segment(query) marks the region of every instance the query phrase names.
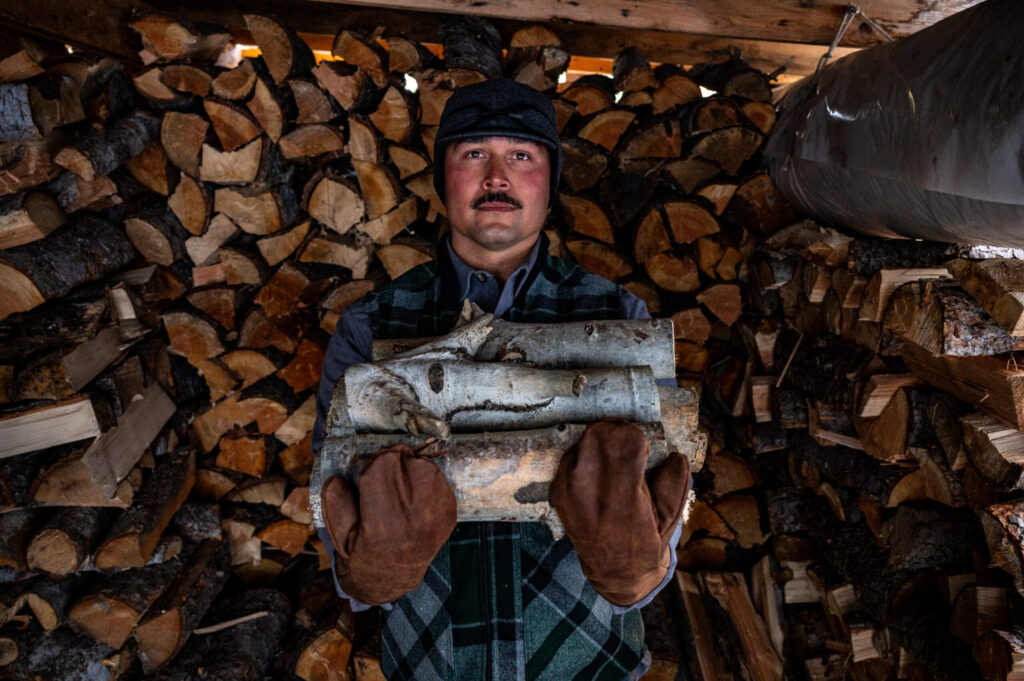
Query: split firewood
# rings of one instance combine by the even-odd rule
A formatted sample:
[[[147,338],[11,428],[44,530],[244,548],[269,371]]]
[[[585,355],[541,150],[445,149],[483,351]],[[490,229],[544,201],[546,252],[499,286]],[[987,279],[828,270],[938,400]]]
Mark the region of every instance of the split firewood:
[[[416,100],[405,88],[394,85],[389,85],[376,109],[367,116],[383,137],[398,144],[403,144],[409,142],[416,131],[418,118],[418,106]]]
[[[76,346],[64,354],[60,350],[35,357],[18,370],[7,392],[12,399],[50,399],[59,400],[68,398],[81,390],[108,366],[120,357],[123,350],[119,333],[115,327],[108,327],[89,340]]]
[[[291,90],[297,111],[295,123],[299,125],[323,123],[327,123],[335,119],[339,114],[339,109],[326,92],[312,79],[291,78],[286,82]]]
[[[241,60],[238,65],[231,69],[223,71],[211,81],[211,92],[215,97],[235,101],[244,100],[251,93],[256,81],[256,72],[249,58]]]
[[[615,90],[623,92],[631,92],[651,87],[655,85],[655,74],[648,60],[637,48],[632,47],[621,50],[613,59],[613,78]]]
[[[346,112],[360,112],[366,110],[376,98],[377,90],[369,75],[354,65],[342,62],[325,60],[316,66],[312,71],[318,82]]]
[[[298,345],[298,340],[287,333],[273,320],[267,317],[262,308],[253,307],[245,317],[242,323],[237,343],[239,348],[252,348],[256,349],[272,347],[289,354],[294,352]]]
[[[112,518],[108,509],[93,507],[72,507],[56,511],[41,529],[32,539],[27,548],[26,562],[29,568],[43,571],[53,575],[68,575],[76,572],[91,554],[102,534],[106,532]]]
[[[239,291],[228,287],[214,287],[195,290],[187,296],[188,302],[208,316],[214,319],[225,329],[229,331],[235,329],[235,319],[240,306]]]
[[[211,62],[215,61],[231,40],[231,35],[225,30],[202,24],[190,24],[168,15],[150,12],[145,12],[133,17],[129,24],[139,35],[150,61],[155,59],[172,60],[192,59]]]
[[[1020,292],[1024,289],[1021,262],[1013,260],[994,259],[975,262],[961,259],[952,261],[948,265],[949,270],[966,292],[974,298],[992,317],[995,321],[1012,336],[1024,336],[1024,306],[1021,301],[1024,297]]]
[[[199,311],[182,310],[166,312],[161,317],[169,339],[171,347],[187,357],[195,357],[201,359],[206,359],[220,355],[224,350],[221,334],[215,321],[198,312]]]
[[[638,162],[642,164],[649,159],[671,159],[679,157],[682,149],[682,139],[680,126],[678,120],[670,119],[663,121],[655,121],[638,127],[623,140],[616,153],[616,157],[624,167],[631,162]]]
[[[78,285],[127,266],[134,257],[134,251],[125,235],[111,223],[97,216],[81,214],[76,217],[44,239],[0,252],[0,290],[4,293],[0,308],[0,319],[35,307],[50,299],[63,295]],[[70,259],[63,256],[74,251],[78,257]]]
[[[274,163],[269,159],[276,154],[272,147],[265,147],[262,138],[257,138],[233,151],[221,151],[207,144],[202,146],[202,158],[199,171],[201,181],[217,184],[255,184],[258,177]]]
[[[268,355],[268,350],[265,349],[261,351],[240,349],[225,353],[218,359],[233,372],[242,378],[243,382],[242,387],[244,388],[277,371],[280,367],[278,363]]]
[[[269,269],[264,263],[257,252],[251,249],[242,247],[230,247],[222,246],[219,250],[220,261],[219,266],[223,272],[221,279],[200,284],[195,278],[193,283],[197,286],[223,282],[230,286],[245,285],[261,286],[269,276]]]
[[[730,98],[722,96],[713,96],[700,100],[689,111],[689,130],[690,134],[703,133],[722,128],[740,125],[744,119],[742,111],[738,104]]]
[[[31,540],[44,519],[39,509],[19,509],[0,514],[0,567],[12,568],[18,571],[24,571],[27,567],[27,550]]]
[[[345,147],[344,139],[340,131],[333,126],[324,124],[306,124],[297,127],[280,138],[279,142],[281,155],[287,160],[304,159],[342,151]]]
[[[229,577],[229,554],[227,541],[209,539],[199,544],[189,556],[184,568],[151,607],[132,635],[138,646],[138,654],[144,670],[149,673],[169,663],[185,645],[193,631],[205,614]]]
[[[631,263],[608,244],[587,239],[571,239],[566,242],[566,246],[578,263],[587,270],[613,281],[621,279],[634,271]]]
[[[964,451],[978,474],[991,484],[1005,491],[1017,489],[1024,483],[1024,460],[1020,457],[1024,449],[1024,435],[1019,431],[983,414],[970,414],[962,417]]]
[[[912,323],[913,329],[906,336],[918,345],[934,354],[964,356],[993,355],[1016,350],[1024,349],[1024,339],[1013,337],[1002,328],[965,292],[953,282],[939,279],[927,282],[923,287],[921,307]]]
[[[351,232],[343,236],[327,233],[311,238],[305,245],[299,257],[299,262],[321,263],[343,267],[351,271],[353,277],[361,278],[366,276],[373,253],[372,247],[365,238],[358,234]]]
[[[153,603],[172,582],[183,567],[179,558],[164,562],[126,570],[105,577],[77,596],[68,613],[68,620],[72,627],[96,641],[117,649],[123,648],[136,625]]]
[[[608,166],[608,156],[598,146],[579,138],[572,138],[562,141],[563,157],[563,177],[569,189],[574,192],[581,192],[592,187],[600,180]]]
[[[757,131],[743,125],[720,128],[701,135],[693,143],[688,155],[713,162],[730,175],[736,175],[740,169],[756,152],[763,141],[763,136]]]
[[[0,83],[9,83],[27,80],[44,72],[44,68],[41,64],[50,56],[50,52],[39,43],[24,36],[19,36],[16,45],[5,51],[4,56],[0,62]]]
[[[176,173],[160,141],[154,141],[138,155],[128,161],[125,166],[134,179],[150,190],[164,196],[169,196]]]
[[[600,146],[609,151],[613,151],[617,146],[622,135],[626,131],[636,118],[636,114],[624,108],[608,108],[592,115],[582,127],[578,133],[578,137]]]
[[[246,101],[246,106],[271,141],[276,143],[282,135],[290,119],[294,118],[291,111],[290,102],[284,96],[284,91],[274,85],[270,77],[263,68],[259,68],[255,80],[251,97]],[[262,62],[252,62],[261,66]]]
[[[882,322],[890,296],[903,284],[924,279],[940,279],[948,276],[948,272],[943,268],[917,268],[915,269],[882,269],[875,273],[869,280],[861,304],[859,314],[859,319],[875,322]]]
[[[164,530],[192,487],[195,477],[195,458],[192,452],[184,450],[165,456],[154,470],[152,479],[140,493],[131,508],[127,510],[115,521],[103,543],[97,549],[94,558],[94,565],[100,569],[116,569],[143,566],[151,555]]]
[[[89,133],[82,137],[72,145],[61,150],[54,158],[57,164],[75,173],[87,181],[91,181],[119,167],[138,154],[157,138],[160,122],[151,114],[140,111],[114,122],[102,130]]]
[[[187,174],[183,174],[174,191],[168,200],[168,206],[178,219],[183,227],[191,234],[197,236],[203,236],[209,224],[212,205],[212,198],[208,190],[200,183]],[[196,153],[198,158],[198,149]]]
[[[258,479],[249,478],[237,485],[229,492],[223,496],[223,500],[231,502],[256,503],[280,506],[285,503],[285,490],[286,482],[284,478],[266,476]]]
[[[350,180],[325,169],[321,171],[306,185],[302,203],[303,207],[312,218],[341,234],[345,234],[350,229],[364,219],[365,205],[361,194]]]
[[[311,220],[305,220],[284,232],[263,237],[257,240],[257,247],[267,264],[273,267],[290,257],[304,240],[309,232]]]
[[[135,88],[145,99],[152,108],[158,111],[185,111],[192,108],[197,99],[195,95],[177,90],[166,85],[163,80],[163,69],[159,67],[153,67],[134,77],[133,82]]]
[[[262,477],[269,467],[271,460],[268,454],[267,443],[267,438],[259,434],[251,434],[240,430],[230,432],[219,440],[219,452],[216,459],[216,466],[256,477]]]
[[[223,435],[235,426],[244,426],[255,421],[261,434],[271,434],[286,421],[289,411],[288,407],[280,401],[259,395],[243,398],[237,393],[226,398],[209,410],[197,416],[193,422],[193,429],[197,436],[204,451],[209,452],[217,445]],[[259,386],[250,386],[250,390]]]
[[[231,152],[249,143],[260,135],[261,129],[255,120],[239,105],[229,101],[223,101],[212,98],[206,98],[203,103],[204,108],[215,133],[220,141],[222,149],[226,152]]]
[[[243,17],[248,28],[259,46],[262,56],[275,83],[280,84],[290,77],[303,77],[312,69],[315,63],[311,49],[290,29],[265,16],[247,14]]]
[[[421,239],[399,237],[386,246],[377,249],[375,255],[379,259],[392,280],[396,279],[415,267],[435,259],[435,255],[433,245]]]
[[[213,210],[223,213],[245,232],[261,236],[275,232],[292,224],[298,216],[298,206],[294,192],[290,185],[286,184],[267,189],[258,184],[238,187],[223,187],[216,189],[214,195]]]
[[[72,578],[67,579],[40,579],[32,582],[25,594],[25,601],[43,630],[47,632],[52,631],[65,621],[72,594],[79,580]]]
[[[210,72],[198,66],[187,64],[169,64],[161,69],[161,81],[167,86],[177,91],[202,97],[206,97],[210,92],[213,75]]]
[[[58,203],[50,194],[40,191],[30,191],[10,196],[0,201],[0,249],[4,249],[24,245],[43,238],[63,224],[65,220],[64,211]]]
[[[1013,362],[997,357],[935,357],[915,344],[907,342],[900,353],[910,372],[927,383],[991,415],[1009,425],[1017,428],[1024,427],[1024,402],[1019,397],[1021,389],[1018,384],[1024,377],[1024,371],[1015,367]]]
[[[974,656],[978,661],[985,679],[992,681],[1013,681],[1024,674],[1024,636],[1017,630],[996,629],[980,635],[974,645]]]
[[[575,103],[577,107],[577,113],[582,116],[587,116],[612,106],[614,99],[614,86],[610,77],[596,74],[581,77],[572,83],[566,90],[561,93],[564,98]]]

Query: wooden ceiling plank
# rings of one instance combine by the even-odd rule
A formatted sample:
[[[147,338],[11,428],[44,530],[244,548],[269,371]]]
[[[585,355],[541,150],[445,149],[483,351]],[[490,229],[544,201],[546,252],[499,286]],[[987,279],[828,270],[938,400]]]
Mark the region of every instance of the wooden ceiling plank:
[[[330,4],[372,6],[384,9],[469,14],[494,19],[510,19],[538,22],[557,20],[617,28],[651,30],[762,40],[829,44],[849,3],[845,0],[832,0],[810,3],[795,3],[791,0],[764,0],[755,3],[748,0],[645,0],[641,3],[631,0],[579,0],[563,3],[549,0],[389,0],[320,0]],[[895,37],[909,35],[951,14],[976,4],[980,0],[865,0],[858,5],[863,12]],[[852,46],[864,46],[879,43],[885,39],[862,20],[856,20],[842,44]]]

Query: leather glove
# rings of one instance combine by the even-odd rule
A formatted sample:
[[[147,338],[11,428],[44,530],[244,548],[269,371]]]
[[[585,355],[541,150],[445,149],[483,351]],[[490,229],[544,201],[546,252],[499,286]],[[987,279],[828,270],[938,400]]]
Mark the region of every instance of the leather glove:
[[[420,585],[430,564],[456,526],[456,498],[443,473],[433,461],[415,456],[412,449],[404,444],[379,450],[361,472],[356,490],[340,476],[329,479],[323,488],[322,499],[325,524],[336,551],[336,573],[340,585],[347,594],[363,604],[378,605],[393,601]]]
[[[662,581],[670,564],[669,542],[685,506],[691,483],[689,460],[679,452],[673,453],[645,481],[645,471],[650,445],[640,429],[626,421],[606,419],[590,424],[578,443],[563,456],[551,485],[550,498],[579,557],[583,573],[597,592],[613,604],[627,606],[638,602]]]

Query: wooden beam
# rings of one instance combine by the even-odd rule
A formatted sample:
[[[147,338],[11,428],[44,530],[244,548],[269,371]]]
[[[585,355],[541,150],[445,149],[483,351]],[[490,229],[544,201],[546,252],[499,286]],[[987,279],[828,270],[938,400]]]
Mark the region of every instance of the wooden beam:
[[[826,44],[830,43],[849,3],[844,0],[794,4],[791,0],[764,0],[755,4],[745,0],[645,0],[642,4],[631,0],[579,0],[563,3],[550,0],[517,0],[513,2],[484,0],[322,0],[328,3],[367,6],[391,9],[468,14],[495,19],[511,19],[530,22],[565,21],[624,29],[658,30],[745,39]],[[896,38],[909,35],[967,7],[977,4],[977,0],[868,0],[858,4],[864,13]],[[842,44],[853,46],[865,46],[883,42],[884,38],[858,16]]]
[[[139,61],[138,52],[141,48],[141,43],[128,24],[132,9],[145,7],[144,3],[137,0],[105,0],[101,4],[83,0],[34,0],[30,2],[0,2],[0,23],[17,31],[36,35],[93,51]]]

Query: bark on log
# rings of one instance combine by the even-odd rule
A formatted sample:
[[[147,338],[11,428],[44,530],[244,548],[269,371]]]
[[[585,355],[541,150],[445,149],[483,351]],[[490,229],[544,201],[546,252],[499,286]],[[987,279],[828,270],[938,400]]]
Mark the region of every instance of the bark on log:
[[[86,134],[72,145],[61,150],[54,158],[57,164],[73,172],[87,181],[92,181],[111,172],[142,152],[149,144],[157,138],[160,121],[150,113],[140,111],[112,123],[102,130]]]
[[[94,507],[71,507],[56,511],[32,539],[27,548],[27,564],[30,569],[41,570],[49,574],[63,576],[77,572],[91,554],[99,539],[107,530],[113,518],[109,509]]]
[[[115,521],[102,545],[98,548],[94,557],[95,566],[100,569],[116,569],[143,566],[151,555],[163,531],[188,494],[195,480],[195,460],[193,452],[184,450],[173,454],[166,455],[154,470],[153,477],[136,499],[134,504]]]
[[[969,414],[960,419],[963,426],[963,447],[968,459],[978,473],[990,484],[1007,493],[1024,485],[1024,434],[994,418],[981,414]]]
[[[0,320],[14,313],[32,309],[47,300],[61,296],[80,284],[103,276],[128,265],[134,257],[134,251],[125,235],[111,223],[96,216],[79,215],[47,238],[0,253],[0,316]],[[67,253],[77,253],[77,258],[66,258]]]
[[[994,259],[977,262],[959,259],[946,264],[950,272],[957,279],[964,290],[976,300],[1010,336],[1024,336],[1024,273],[1020,261],[999,259]]]
[[[231,40],[231,35],[224,29],[208,25],[183,22],[169,15],[152,12],[144,12],[131,19],[129,26],[139,34],[146,52],[155,59],[172,60],[194,59],[200,61],[215,61]]]
[[[228,542],[210,539],[198,545],[189,557],[185,567],[152,606],[133,634],[138,646],[139,659],[145,672],[150,673],[170,662],[181,650],[225,584],[230,574]]]
[[[433,361],[393,360],[383,365],[369,364],[352,365],[346,372],[345,381],[349,417],[354,429],[384,432],[393,431],[430,434],[445,438],[452,431],[548,427],[564,422],[588,422],[604,417],[616,417],[639,422],[657,421],[660,417],[660,407],[654,379],[648,367],[592,370],[542,370],[511,367],[500,364]]]
[[[182,562],[178,558],[161,563],[126,570],[104,578],[79,595],[67,615],[72,627],[96,641],[120,650],[127,641],[136,625],[154,602],[182,569]]]
[[[616,366],[650,366],[655,378],[675,378],[675,370],[672,352],[673,325],[664,320],[572,322],[553,324],[524,324],[495,319],[487,324],[492,329],[480,339],[460,335],[458,330],[450,337],[438,339],[399,339],[374,341],[372,361],[389,359],[400,353],[414,354],[414,350],[428,343],[440,343],[439,347],[461,350],[478,362],[527,362],[534,366],[549,368],[574,368],[578,367],[609,368]]]
[[[32,628],[7,633],[7,639],[18,651],[17,656],[3,671],[11,679],[38,679],[43,678],[54,681],[116,681],[131,663],[133,656],[129,653],[119,653],[105,644],[94,641],[65,627],[59,627],[47,635],[42,635],[41,631]]]

